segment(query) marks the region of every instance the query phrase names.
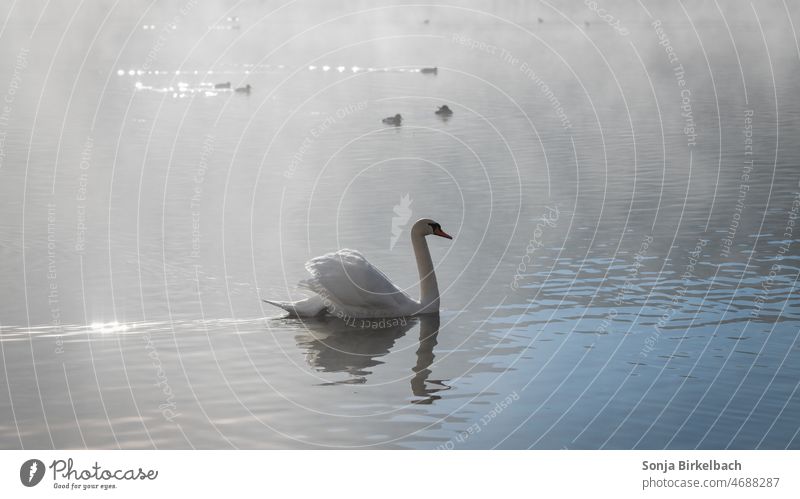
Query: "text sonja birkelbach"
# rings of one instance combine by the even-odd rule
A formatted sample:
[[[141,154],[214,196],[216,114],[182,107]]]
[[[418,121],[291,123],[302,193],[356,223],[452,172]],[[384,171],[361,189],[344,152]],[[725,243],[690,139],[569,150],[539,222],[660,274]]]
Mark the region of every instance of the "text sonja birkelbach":
[[[77,464],[70,458],[65,460],[61,459],[53,460],[49,467],[53,482],[52,488],[59,489],[87,490],[94,489],[106,490],[120,488],[126,482],[152,481],[157,479],[159,472],[153,469],[135,468],[127,468],[119,469],[102,465],[96,461],[90,466],[86,467]]]
[[[742,464],[737,459],[730,462],[718,461],[715,459],[706,460],[702,461],[698,459],[687,460],[683,460],[671,461],[667,460],[655,462],[656,461],[642,461],[642,465],[641,469],[644,471],[658,471],[664,473],[672,471],[742,471]]]

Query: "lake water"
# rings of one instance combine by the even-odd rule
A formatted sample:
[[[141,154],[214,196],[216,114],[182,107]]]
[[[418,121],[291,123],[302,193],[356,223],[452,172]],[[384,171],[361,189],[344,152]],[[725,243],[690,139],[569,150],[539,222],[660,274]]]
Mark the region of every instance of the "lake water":
[[[727,8],[604,2],[615,27],[580,2],[564,12],[548,4],[471,2],[460,6],[399,6],[392,2],[351,2],[335,7],[310,2],[235,4],[220,10],[189,1],[169,7],[139,3],[17,4],[1,7],[0,132],[0,356],[0,445],[4,448],[648,448],[800,448],[800,302],[796,294],[800,263],[800,143],[800,114],[797,6],[726,3]],[[343,247],[356,248],[414,297],[419,289],[407,229],[421,217],[433,218],[456,238],[429,240],[443,297],[440,316],[361,324],[287,319],[260,299],[297,297],[306,259]],[[402,127],[382,125],[382,117],[402,113]],[[455,111],[449,120],[433,114],[444,103]],[[250,83],[250,94],[231,90]]]

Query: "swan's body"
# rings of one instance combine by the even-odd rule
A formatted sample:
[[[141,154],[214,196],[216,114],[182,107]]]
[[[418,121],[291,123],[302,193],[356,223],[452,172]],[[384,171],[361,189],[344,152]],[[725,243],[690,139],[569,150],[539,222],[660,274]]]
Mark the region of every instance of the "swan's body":
[[[422,219],[415,223],[411,230],[411,239],[417,263],[421,293],[420,300],[416,301],[393,284],[386,275],[369,263],[357,250],[344,249],[311,259],[304,266],[312,276],[298,285],[314,294],[308,298],[293,302],[267,300],[263,301],[281,308],[295,316],[306,317],[328,314],[344,319],[412,316],[438,312],[440,299],[437,281],[425,236],[432,235],[453,239],[441,229],[439,224],[428,219]]]

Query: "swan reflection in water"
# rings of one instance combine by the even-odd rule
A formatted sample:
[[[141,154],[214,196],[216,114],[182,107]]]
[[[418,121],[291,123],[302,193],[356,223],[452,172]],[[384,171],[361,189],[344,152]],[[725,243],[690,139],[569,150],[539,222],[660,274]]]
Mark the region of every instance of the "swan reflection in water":
[[[429,379],[432,373],[430,369],[435,357],[433,350],[437,343],[440,320],[438,313],[399,319],[385,319],[356,320],[349,322],[336,318],[306,319],[302,321],[304,332],[295,337],[298,347],[305,351],[308,364],[319,372],[334,373],[346,373],[351,376],[346,380],[324,383],[322,385],[356,384],[364,384],[375,367],[385,363],[380,359],[389,353],[399,339],[405,336],[410,329],[419,323],[419,346],[416,352],[416,364],[410,369],[414,373],[410,381],[412,394],[417,398],[411,401],[416,404],[429,404],[442,397],[436,393],[449,389],[444,380]]]

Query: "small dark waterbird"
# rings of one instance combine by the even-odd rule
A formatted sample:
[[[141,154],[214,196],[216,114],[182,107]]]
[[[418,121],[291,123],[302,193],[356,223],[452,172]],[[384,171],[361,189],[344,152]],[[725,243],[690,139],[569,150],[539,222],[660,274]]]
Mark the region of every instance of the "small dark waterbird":
[[[445,117],[448,117],[453,115],[453,111],[446,105],[441,105],[435,113],[437,115]]]
[[[394,116],[385,118],[381,121],[385,124],[397,126],[400,126],[402,123],[402,117],[399,113]]]

